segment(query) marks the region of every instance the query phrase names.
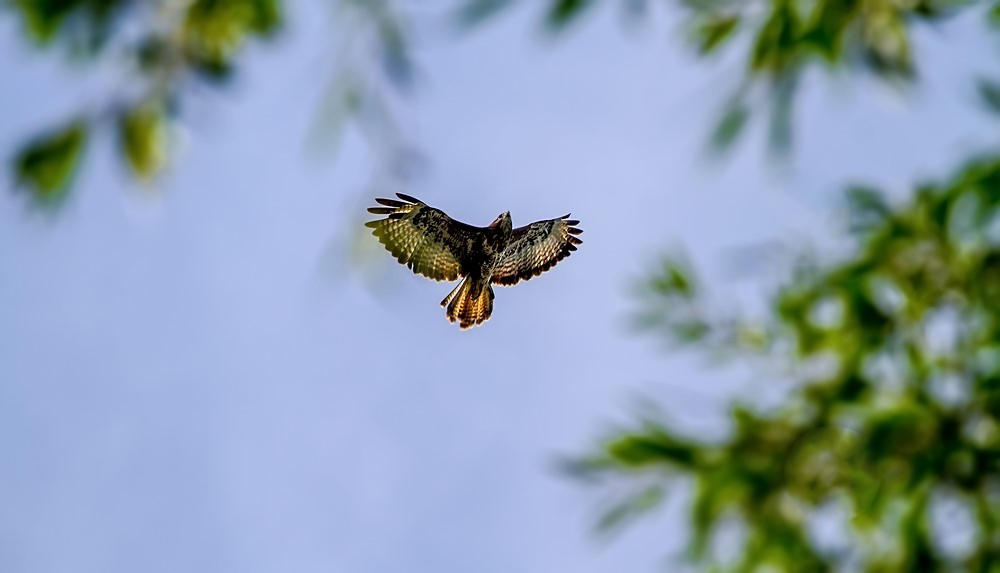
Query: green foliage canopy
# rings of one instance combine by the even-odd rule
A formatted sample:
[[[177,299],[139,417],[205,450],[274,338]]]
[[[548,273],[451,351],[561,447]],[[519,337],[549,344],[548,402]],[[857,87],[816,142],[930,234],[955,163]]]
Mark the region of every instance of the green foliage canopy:
[[[27,37],[42,49],[63,49],[72,59],[83,62],[103,58],[115,58],[128,63],[133,85],[123,86],[126,95],[112,98],[103,109],[83,111],[68,121],[65,127],[53,129],[28,143],[14,160],[19,182],[39,204],[57,205],[66,194],[84,149],[83,142],[104,124],[117,125],[122,158],[137,178],[149,182],[166,164],[168,151],[168,132],[186,83],[198,79],[217,84],[231,76],[238,55],[249,38],[269,36],[280,27],[282,11],[280,0],[208,0],[144,2],[129,0],[16,0],[11,7],[22,20]],[[129,25],[138,25],[139,35],[126,34]]]
[[[596,451],[573,465],[578,473],[593,479],[617,479],[633,484],[632,493],[611,509],[605,523],[613,523],[654,507],[650,491],[664,492],[680,476],[694,481],[695,493],[689,512],[694,529],[690,556],[703,566],[713,561],[707,546],[715,530],[730,517],[745,524],[747,536],[735,570],[751,571],[765,564],[784,571],[832,570],[859,562],[869,571],[1000,571],[1000,231],[1000,158],[972,162],[947,182],[920,186],[909,203],[893,209],[874,189],[854,188],[849,194],[856,249],[838,263],[799,265],[776,294],[765,317],[757,321],[708,313],[712,305],[685,264],[669,259],[648,279],[638,320],[641,326],[679,344],[726,353],[730,358],[774,361],[785,366],[796,387],[791,398],[775,412],[737,407],[731,435],[719,444],[688,439],[652,417],[609,437]],[[808,535],[807,511],[833,498],[844,500],[858,518],[850,522],[856,554],[827,553]],[[930,506],[934,498],[944,494],[959,499],[974,517],[969,551],[956,556],[935,542]]]

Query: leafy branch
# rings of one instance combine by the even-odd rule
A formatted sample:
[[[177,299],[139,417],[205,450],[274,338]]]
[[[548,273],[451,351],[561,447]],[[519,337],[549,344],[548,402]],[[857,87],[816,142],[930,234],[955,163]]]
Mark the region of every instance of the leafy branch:
[[[869,571],[994,571],[1000,564],[997,530],[1000,472],[1000,192],[1000,157],[972,162],[945,183],[920,185],[909,203],[894,208],[871,189],[854,189],[850,206],[858,245],[843,262],[812,266],[791,276],[776,293],[761,324],[747,325],[739,318],[706,316],[694,310],[709,305],[686,264],[667,259],[649,278],[639,324],[692,347],[764,356],[787,366],[796,388],[792,398],[776,411],[758,411],[748,406],[736,407],[730,436],[718,444],[685,438],[662,420],[647,418],[608,437],[595,451],[572,464],[579,476],[634,484],[631,493],[609,511],[616,522],[656,505],[635,503],[635,495],[647,500],[650,488],[667,491],[669,481],[681,478],[692,480],[695,492],[689,511],[694,530],[688,555],[695,563],[711,564],[708,547],[714,533],[729,519],[738,519],[746,533],[736,571],[768,565],[784,570],[828,570],[859,562]],[[809,535],[810,512],[835,498],[844,501],[859,518],[846,523],[856,550],[847,554],[824,551]],[[942,496],[957,498],[975,526],[965,534],[972,549],[956,555],[932,536],[932,509]],[[765,334],[748,342],[731,334],[744,328]],[[820,369],[797,368],[818,361],[826,365]]]

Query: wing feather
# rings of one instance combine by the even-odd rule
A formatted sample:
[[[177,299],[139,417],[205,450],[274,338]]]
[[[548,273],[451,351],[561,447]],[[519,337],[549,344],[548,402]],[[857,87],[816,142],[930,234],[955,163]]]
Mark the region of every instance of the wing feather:
[[[381,198],[376,198],[375,201],[380,204],[395,208],[407,206],[404,202],[391,199]]]
[[[366,226],[373,229],[373,233],[395,258],[414,272],[435,280],[455,280],[466,273],[463,267],[464,250],[480,229],[452,219],[443,212],[407,195],[396,193],[400,200],[376,198],[376,202],[386,207],[369,207],[369,213],[388,216],[382,219],[366,222]]]
[[[579,224],[579,220],[570,220],[568,214],[559,218],[535,222],[523,227],[513,229],[511,241],[492,276],[492,283],[502,286],[512,286],[523,280],[528,280],[543,273],[571,254],[582,241],[577,236],[583,231],[573,225]]]

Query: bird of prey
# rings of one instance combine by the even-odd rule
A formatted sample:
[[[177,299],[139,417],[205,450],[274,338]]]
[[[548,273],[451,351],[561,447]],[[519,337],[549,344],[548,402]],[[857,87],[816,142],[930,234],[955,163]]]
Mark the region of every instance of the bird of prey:
[[[380,198],[374,199],[382,206],[370,207],[369,213],[388,216],[365,224],[396,259],[414,272],[438,281],[464,279],[441,301],[450,322],[458,322],[462,330],[487,321],[492,314],[494,295],[492,285],[511,286],[545,272],[573,252],[582,241],[577,237],[583,231],[576,227],[579,221],[569,219],[569,214],[558,218],[539,221],[513,229],[509,211],[501,214],[488,227],[476,227],[453,219],[441,211],[405,194],[397,193],[399,200]]]

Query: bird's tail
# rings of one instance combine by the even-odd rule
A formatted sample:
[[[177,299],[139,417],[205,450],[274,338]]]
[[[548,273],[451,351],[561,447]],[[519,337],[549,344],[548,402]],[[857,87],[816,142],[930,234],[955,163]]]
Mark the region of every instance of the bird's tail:
[[[451,322],[458,321],[461,329],[466,329],[472,326],[481,324],[490,318],[493,308],[494,293],[489,283],[485,281],[465,278],[442,300],[441,305],[446,307],[446,315]]]

